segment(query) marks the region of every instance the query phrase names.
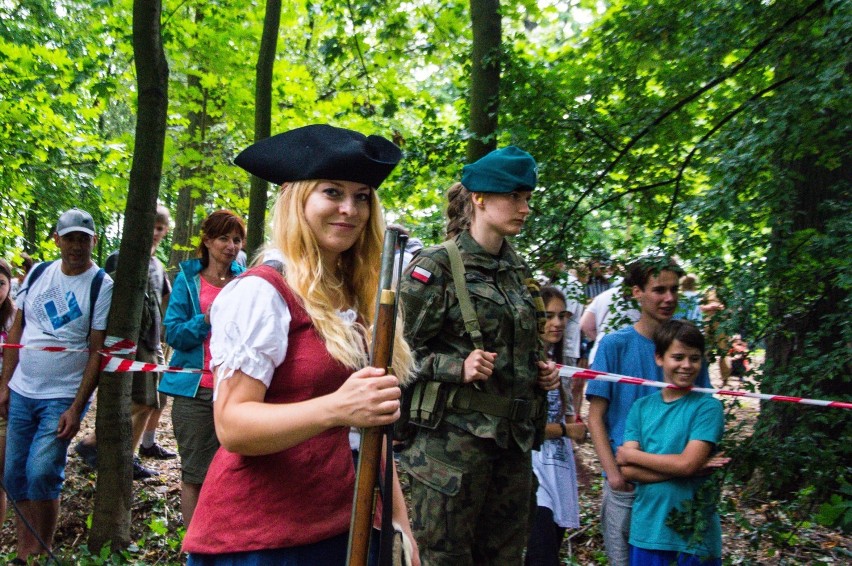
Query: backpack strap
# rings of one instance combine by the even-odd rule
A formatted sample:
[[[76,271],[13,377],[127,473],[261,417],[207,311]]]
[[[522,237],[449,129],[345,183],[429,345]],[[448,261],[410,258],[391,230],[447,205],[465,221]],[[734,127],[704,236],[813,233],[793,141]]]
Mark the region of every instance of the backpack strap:
[[[94,277],[90,289],[90,296],[89,327],[86,338],[88,340],[90,336],[92,327],[91,326],[94,318],[95,304],[99,296],[100,291],[106,273],[104,269],[100,268]],[[47,267],[56,260],[52,261],[44,262],[38,264],[32,269],[27,288],[28,291],[43,273]],[[25,324],[26,317],[23,314],[23,307],[22,310],[22,329]]]
[[[475,348],[485,350],[483,338],[476,313],[471,301],[466,285],[465,270],[457,244],[454,240],[447,240],[441,245],[447,250],[450,262],[453,279],[453,282],[464,322],[465,327],[474,344]]]
[[[28,285],[24,290],[28,290],[38,279],[49,265],[53,264],[55,260],[50,261],[42,262],[33,267],[30,276]]]
[[[90,302],[90,312],[89,329],[87,333],[87,341],[90,336],[94,317],[95,307],[106,272],[103,268],[100,268],[94,277],[90,289],[90,294],[89,298]]]
[[[20,290],[19,294],[23,291],[28,291],[43,273],[49,265],[51,265],[55,260],[42,262],[33,267],[30,273],[27,287]],[[21,318],[22,330],[24,327],[26,322],[26,318],[24,315],[24,310],[21,306]]]

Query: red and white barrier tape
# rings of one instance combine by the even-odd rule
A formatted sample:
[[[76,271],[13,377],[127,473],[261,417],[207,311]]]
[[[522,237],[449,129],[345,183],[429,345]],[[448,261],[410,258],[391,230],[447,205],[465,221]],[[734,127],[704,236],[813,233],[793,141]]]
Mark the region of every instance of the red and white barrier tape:
[[[130,340],[112,336],[108,336],[105,340],[104,348],[99,352],[109,355],[135,355],[137,347],[135,343]],[[17,349],[25,349],[52,352],[89,352],[89,349],[77,349],[57,346],[39,347],[10,343],[1,343],[0,348]]]
[[[587,369],[557,364],[561,376],[582,379],[651,386],[659,388],[677,388],[677,386],[667,383]],[[765,394],[743,391],[736,391],[712,388],[692,387],[691,390],[703,393],[753,398],[765,400],[786,402],[836,408],[852,409],[852,402],[820,400],[780,395]]]
[[[187,369],[138,361],[107,355],[103,355],[101,366],[101,371],[114,372],[134,372],[138,371],[155,372],[188,373],[196,374],[211,373],[207,370],[197,369]]]
[[[208,371],[197,369],[187,369],[138,361],[116,356],[131,356],[136,354],[137,346],[132,340],[109,336],[105,340],[104,348],[99,351],[102,357],[101,366],[101,371],[116,372],[131,372],[140,371],[186,373],[211,373]],[[78,349],[55,346],[44,347],[26,346],[21,344],[7,343],[1,343],[0,347],[12,349],[25,349],[52,352],[89,352],[89,349]]]
[[[117,357],[119,355],[135,355],[137,345],[130,340],[117,337],[107,337],[104,348],[100,352],[102,356],[101,371],[116,372],[129,372],[144,371],[148,372],[199,373],[210,373],[209,370],[183,368],[144,362]],[[852,409],[852,402],[820,400],[797,397],[711,388],[693,387],[690,389],[702,393],[753,398],[764,400],[786,402],[836,408]],[[660,388],[678,388],[674,385],[646,379],[557,364],[561,376],[582,379],[650,386]],[[76,352],[85,352],[89,351],[62,347],[30,347],[19,344],[3,343],[0,347],[15,349],[29,349],[53,352],[71,351]]]

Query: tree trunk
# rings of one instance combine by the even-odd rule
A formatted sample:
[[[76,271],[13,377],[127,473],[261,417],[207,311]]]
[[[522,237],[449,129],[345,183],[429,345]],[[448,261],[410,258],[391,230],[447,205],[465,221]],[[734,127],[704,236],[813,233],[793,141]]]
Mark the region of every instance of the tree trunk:
[[[267,0],[263,31],[256,69],[255,110],[255,125],[254,140],[259,141],[271,136],[272,83],[278,33],[280,22],[281,0]],[[247,230],[247,253],[250,258],[264,243],[265,214],[267,205],[269,183],[252,175]]]
[[[161,0],[134,0],[133,15],[133,44],[137,75],[138,103],[134,150],[125,215],[125,227],[120,247],[120,257],[106,334],[137,341],[148,274],[148,268],[163,160],[168,100],[168,68],[162,44],[160,24]],[[89,546],[95,553],[107,543],[111,543],[113,550],[127,547],[130,542],[130,516],[132,497],[132,466],[130,409],[131,375],[127,373],[103,373],[99,382],[96,427],[98,442],[98,469],[92,527],[89,537]]]
[[[773,228],[772,246],[767,263],[770,272],[769,318],[779,323],[768,335],[766,343],[766,366],[761,385],[767,392],[796,396],[843,399],[849,395],[848,344],[843,334],[848,315],[844,307],[848,301],[848,288],[843,285],[842,262],[831,259],[832,252],[842,244],[836,231],[845,209],[837,204],[847,199],[844,192],[852,175],[852,162],[847,158],[835,168],[828,169],[813,155],[786,165],[792,181],[788,199],[780,205]],[[849,448],[846,443],[852,422],[848,411],[802,407],[785,403],[763,402],[755,433],[759,445],[766,446],[767,458],[761,465],[768,484],[759,488],[784,497],[798,492],[804,485],[801,480],[803,476],[829,492],[815,494],[818,499],[830,495],[839,480],[835,470],[847,465]],[[828,482],[814,481],[819,474],[828,475]],[[800,464],[792,471],[790,458]],[[820,453],[818,461],[813,456]]]
[[[192,179],[199,178],[200,166],[181,165],[178,174],[180,179],[172,235],[172,248],[168,264],[168,273],[172,281],[177,274],[180,262],[195,256],[194,246],[192,246],[192,239],[196,234],[195,218],[196,220],[195,208],[198,203],[204,203],[206,199],[206,191],[194,183]],[[206,94],[201,82],[200,73],[189,73],[187,77],[188,90],[199,94],[198,106],[201,110],[188,112],[187,145],[196,151],[198,155],[205,155],[205,145],[208,119]],[[197,6],[193,22],[200,26],[204,19],[204,12]]]
[[[500,81],[502,49],[500,4],[499,0],[470,0],[470,6],[473,38],[471,60],[471,80],[470,125],[472,135],[469,140],[466,153],[468,162],[473,162],[496,148],[497,143],[496,134],[498,124]]]

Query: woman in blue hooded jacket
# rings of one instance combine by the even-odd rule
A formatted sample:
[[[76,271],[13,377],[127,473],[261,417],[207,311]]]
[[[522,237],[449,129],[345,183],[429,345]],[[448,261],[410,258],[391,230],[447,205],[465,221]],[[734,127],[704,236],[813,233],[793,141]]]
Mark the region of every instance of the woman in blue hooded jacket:
[[[174,349],[170,364],[174,367],[204,369],[205,373],[165,373],[160,383],[159,390],[174,397],[172,409],[172,421],[181,461],[182,478],[181,491],[181,507],[185,526],[190,523],[207,470],[219,444],[215,432],[213,417],[213,376],[209,373],[210,359],[209,343],[211,328],[209,314],[211,305],[221,289],[245,269],[235,261],[246,233],[243,219],[226,210],[219,210],[203,221],[197,259],[186,260],[180,264],[181,271],[176,277],[164,321],[166,342]]]

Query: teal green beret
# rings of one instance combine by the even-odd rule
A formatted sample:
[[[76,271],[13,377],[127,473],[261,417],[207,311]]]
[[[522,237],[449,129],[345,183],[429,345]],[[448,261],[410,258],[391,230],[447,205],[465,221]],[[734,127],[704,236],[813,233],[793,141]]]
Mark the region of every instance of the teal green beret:
[[[464,187],[473,192],[494,193],[510,193],[514,191],[532,191],[537,185],[537,164],[530,154],[514,146],[509,146],[491,152],[475,162],[464,167],[461,182]]]

